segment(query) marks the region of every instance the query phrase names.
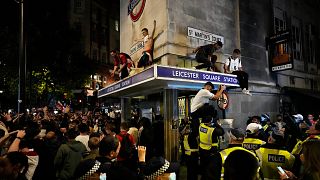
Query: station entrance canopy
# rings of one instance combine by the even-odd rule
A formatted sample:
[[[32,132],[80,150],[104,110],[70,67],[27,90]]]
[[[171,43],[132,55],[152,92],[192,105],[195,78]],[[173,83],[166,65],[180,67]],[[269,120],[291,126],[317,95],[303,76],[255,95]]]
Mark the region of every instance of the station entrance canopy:
[[[216,85],[223,84],[227,86],[239,87],[238,81],[236,75],[205,71],[174,67],[159,65],[155,64],[141,72],[129,77],[112,84],[98,91],[98,98],[101,98],[105,96],[110,97],[130,97],[153,93],[154,91],[162,89],[169,89],[192,90],[198,90],[202,88],[204,84],[209,81]]]

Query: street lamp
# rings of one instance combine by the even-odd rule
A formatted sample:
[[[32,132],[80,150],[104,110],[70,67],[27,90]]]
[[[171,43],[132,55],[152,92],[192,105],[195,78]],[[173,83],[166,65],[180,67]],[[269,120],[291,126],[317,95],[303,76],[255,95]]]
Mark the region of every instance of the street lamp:
[[[19,80],[18,99],[18,106],[17,110],[19,114],[21,110],[24,111],[25,107],[26,106],[24,106],[26,102],[25,94],[26,72],[26,63],[24,55],[24,49],[25,51],[24,42],[24,11],[23,0],[15,0],[20,6],[20,20],[19,39]]]

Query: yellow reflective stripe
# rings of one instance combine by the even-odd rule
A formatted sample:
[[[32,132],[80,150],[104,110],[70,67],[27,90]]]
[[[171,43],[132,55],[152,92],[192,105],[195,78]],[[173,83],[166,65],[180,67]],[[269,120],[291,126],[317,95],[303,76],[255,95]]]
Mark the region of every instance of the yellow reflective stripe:
[[[184,151],[194,152],[198,152],[200,150],[196,149],[188,149],[190,150],[186,150]]]
[[[218,146],[218,143],[207,143],[200,141],[201,144],[214,146]]]
[[[185,153],[187,155],[191,155],[192,152],[197,152],[200,150],[196,149],[191,149],[188,143],[188,135],[185,135],[184,138],[183,145],[184,143]]]
[[[209,143],[210,146],[212,143],[212,134],[214,129],[213,128],[209,128],[208,131],[210,132],[207,132],[207,139]]]
[[[220,152],[222,160],[222,164],[224,164],[224,162],[228,155],[227,152],[223,150],[223,151]]]

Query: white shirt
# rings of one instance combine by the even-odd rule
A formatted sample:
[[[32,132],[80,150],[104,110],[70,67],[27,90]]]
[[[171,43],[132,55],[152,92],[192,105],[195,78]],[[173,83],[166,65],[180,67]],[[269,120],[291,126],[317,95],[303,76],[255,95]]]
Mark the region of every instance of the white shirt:
[[[194,99],[192,100],[191,105],[191,113],[195,112],[197,110],[205,104],[210,102],[208,101],[215,95],[208,90],[206,89],[201,89],[196,95]]]
[[[75,140],[80,142],[84,144],[87,150],[90,151],[90,148],[88,147],[89,135],[78,135],[75,139]]]
[[[225,64],[228,68],[229,64],[230,64],[230,65],[229,69],[226,69],[232,73],[234,71],[238,71],[240,67],[241,69],[242,67],[242,66],[241,62],[239,58],[234,59],[231,57],[227,58]]]

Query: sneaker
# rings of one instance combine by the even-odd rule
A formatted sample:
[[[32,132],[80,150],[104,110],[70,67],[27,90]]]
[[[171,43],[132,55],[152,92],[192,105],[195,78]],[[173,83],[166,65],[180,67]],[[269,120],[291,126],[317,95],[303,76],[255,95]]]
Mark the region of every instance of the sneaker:
[[[247,95],[252,96],[252,95],[249,90],[248,91],[245,87],[242,91],[243,93]]]
[[[192,67],[191,69],[196,70],[196,67]]]

